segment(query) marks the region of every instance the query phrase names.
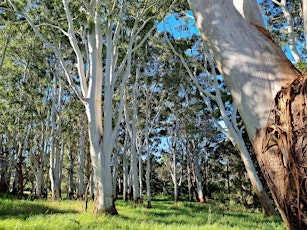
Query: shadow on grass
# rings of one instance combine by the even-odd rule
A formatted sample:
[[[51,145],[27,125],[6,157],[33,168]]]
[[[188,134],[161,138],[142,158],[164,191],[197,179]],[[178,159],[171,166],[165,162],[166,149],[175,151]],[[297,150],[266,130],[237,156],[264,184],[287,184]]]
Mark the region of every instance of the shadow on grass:
[[[0,220],[12,217],[19,219],[25,219],[30,216],[37,215],[43,215],[61,213],[79,213],[75,210],[71,209],[62,209],[50,206],[47,201],[39,201],[23,200],[19,200],[15,197],[11,195],[4,194],[0,194]]]
[[[133,222],[148,222],[149,224],[153,222],[158,224],[167,225],[190,226],[196,226],[199,228],[204,228],[204,226],[214,225],[221,226],[221,228],[235,227],[241,229],[271,229],[275,227],[279,229],[283,229],[283,222],[280,217],[277,216],[269,218],[260,213],[243,212],[235,212],[221,209],[216,206],[218,205],[204,204],[195,204],[190,205],[187,203],[176,206],[172,202],[157,201],[153,203],[153,209],[147,209],[144,207],[138,207],[133,209],[134,215],[124,214],[125,215],[120,214],[119,217],[124,220],[129,220]]]

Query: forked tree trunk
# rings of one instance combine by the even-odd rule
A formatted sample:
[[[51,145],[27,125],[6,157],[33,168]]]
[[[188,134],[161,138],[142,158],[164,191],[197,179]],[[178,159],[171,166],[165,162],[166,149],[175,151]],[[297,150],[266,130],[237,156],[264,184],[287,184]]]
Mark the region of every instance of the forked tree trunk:
[[[131,171],[132,182],[133,198],[133,202],[138,203],[140,202],[140,188],[138,170],[137,145],[137,139],[136,134],[137,136],[136,123],[136,119],[135,117],[136,115],[134,111],[136,110],[136,102],[133,98],[132,101],[132,110],[133,108],[132,115],[132,119],[130,118],[130,114],[128,108],[127,100],[125,100],[125,105],[124,110],[126,122],[127,129],[130,137],[130,149],[131,157],[130,155],[131,164],[130,173]]]
[[[189,3],[193,11],[199,31],[210,52],[215,60],[217,67],[223,76],[237,106],[255,150],[258,161],[272,194],[279,211],[288,229],[307,229],[307,199],[306,172],[307,158],[303,156],[307,145],[306,129],[306,77],[299,72],[285,56],[281,49],[273,40],[269,33],[265,30],[256,0],[235,1],[237,6],[242,2],[239,13],[231,1],[197,0],[190,0]]]

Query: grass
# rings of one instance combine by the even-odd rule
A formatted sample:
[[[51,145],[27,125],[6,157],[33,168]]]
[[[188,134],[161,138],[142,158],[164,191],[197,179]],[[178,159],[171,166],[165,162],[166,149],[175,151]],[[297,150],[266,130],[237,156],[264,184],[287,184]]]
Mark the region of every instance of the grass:
[[[0,195],[0,229],[10,230],[11,229],[33,230],[66,229],[71,230],[76,229],[128,229],[139,230],[176,230],[180,229],[187,230],[198,230],[202,229],[206,230],[239,229],[267,229],[282,230],[286,229],[282,221],[279,217],[266,218],[263,214],[256,210],[247,210],[234,204],[226,206],[222,204],[211,203],[205,204],[192,203],[191,205],[187,202],[180,202],[175,206],[172,201],[160,198],[152,201],[152,208],[148,209],[141,205],[135,205],[129,202],[117,201],[116,205],[119,215],[117,216],[97,216],[92,213],[94,206],[93,202],[89,202],[89,207],[87,212],[84,211],[86,203],[79,201],[63,200],[58,202],[42,201],[18,200],[11,196],[4,195]]]

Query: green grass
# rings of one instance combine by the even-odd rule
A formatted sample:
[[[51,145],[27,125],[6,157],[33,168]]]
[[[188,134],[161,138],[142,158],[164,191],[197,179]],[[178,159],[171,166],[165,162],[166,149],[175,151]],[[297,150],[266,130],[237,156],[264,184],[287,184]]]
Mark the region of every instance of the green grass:
[[[226,206],[222,204],[200,204],[184,202],[179,202],[176,207],[172,201],[162,199],[152,200],[152,208],[148,209],[141,205],[135,205],[128,202],[124,202],[120,200],[115,203],[119,214],[118,216],[97,216],[92,213],[94,206],[93,202],[89,202],[89,207],[87,212],[84,211],[85,207],[85,203],[80,201],[63,200],[58,202],[42,201],[18,200],[11,196],[0,195],[0,229],[10,230],[11,229],[39,230],[44,229],[66,229],[71,230],[76,229],[112,229],[169,230],[176,229],[191,230],[206,229],[210,230],[235,229],[256,229],[281,230],[286,229],[280,217],[266,218],[258,211],[247,210],[234,204]]]

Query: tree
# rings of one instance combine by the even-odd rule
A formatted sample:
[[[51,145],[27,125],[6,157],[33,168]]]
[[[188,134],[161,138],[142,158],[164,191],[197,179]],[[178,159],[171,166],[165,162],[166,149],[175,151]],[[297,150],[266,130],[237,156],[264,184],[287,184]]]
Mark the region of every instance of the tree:
[[[15,4],[9,0],[6,7],[0,7],[0,9],[9,12],[15,12],[20,17],[25,18],[36,34],[55,55],[61,65],[68,83],[84,105],[88,121],[91,159],[96,190],[95,195],[95,212],[104,212],[112,214],[117,214],[113,197],[111,167],[111,157],[119,125],[121,121],[124,100],[123,93],[126,82],[130,74],[132,63],[132,55],[144,42],[150,35],[157,25],[154,21],[157,17],[163,17],[164,11],[158,13],[157,8],[166,9],[170,7],[165,2],[155,1],[133,4],[123,1],[115,2],[91,1],[87,3],[80,1],[71,2],[67,0],[63,0],[61,5],[58,0],[54,2],[42,1],[39,5],[22,3]],[[113,113],[114,105],[113,95],[117,89],[120,95],[118,106],[118,113]],[[57,21],[52,15],[51,8],[59,15],[65,16],[66,20]],[[69,41],[68,47],[73,57],[67,60],[67,46],[61,46]],[[40,29],[35,23],[37,18],[45,29]],[[78,71],[73,71],[74,65]],[[30,18],[33,14],[34,19]]]
[[[257,2],[253,0],[237,1],[236,7],[232,1],[189,0],[190,5],[196,20],[196,24],[204,41],[215,61],[218,69],[224,78],[240,114],[245,123],[248,134],[252,142],[258,161],[272,194],[279,211],[288,229],[306,229],[307,225],[305,181],[305,171],[306,159],[303,155],[303,150],[306,145],[306,128],[302,119],[306,114],[304,105],[306,77],[301,74],[286,57],[280,48],[265,29]]]

